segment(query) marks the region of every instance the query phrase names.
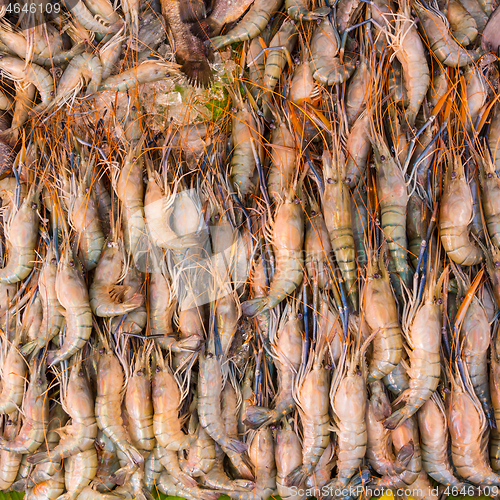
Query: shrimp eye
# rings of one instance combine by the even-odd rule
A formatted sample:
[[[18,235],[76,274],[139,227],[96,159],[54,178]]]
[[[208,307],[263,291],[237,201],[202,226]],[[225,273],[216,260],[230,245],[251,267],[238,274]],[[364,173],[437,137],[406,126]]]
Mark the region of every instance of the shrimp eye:
[[[456,178],[457,174],[456,172],[452,172],[451,174],[451,178],[454,179]]]
[[[79,378],[80,377],[83,377],[84,375],[83,369],[82,371],[81,369],[78,373]]]
[[[357,376],[361,376],[362,374],[363,373],[359,370],[357,370],[356,374]]]
[[[351,177],[347,177],[346,180],[347,183],[351,183],[352,179]]]
[[[132,160],[132,162],[135,162],[133,163],[137,162],[137,158],[135,157],[133,157]]]
[[[494,262],[495,268],[499,268],[500,266],[500,262],[496,261],[495,264]]]
[[[142,370],[138,370],[137,375],[138,376],[143,376],[143,374]]]
[[[295,198],[294,201],[295,204],[299,204],[299,202],[300,202],[298,198]]]
[[[303,314],[302,313],[298,313],[298,316],[297,314],[298,319],[302,320],[303,318]]]
[[[440,306],[443,302],[443,301],[440,297],[437,301],[437,302]]]
[[[158,374],[161,370],[161,368],[158,364],[156,367],[156,371]]]
[[[55,92],[53,91],[51,91],[50,94],[53,98],[55,96]]]
[[[56,258],[52,258],[51,260],[51,264],[56,264],[57,262]]]
[[[381,154],[380,159],[383,163],[386,159],[387,158],[383,155],[382,156]]]
[[[493,176],[493,174],[492,173],[488,173],[487,176],[490,180]]]
[[[31,207],[33,210],[37,209],[37,205],[36,203],[32,203]]]
[[[69,264],[70,267],[74,267],[74,265],[75,265],[73,260],[71,260],[70,259]]]
[[[105,352],[103,348],[102,348],[100,349],[99,350],[99,354],[101,355],[105,353],[103,352]]]
[[[40,377],[37,381],[38,386],[39,385],[42,385],[43,383],[43,381]]]
[[[333,184],[334,182],[332,178],[328,178],[327,181],[328,184]]]
[[[137,107],[136,106],[132,106],[131,110],[134,112],[138,111],[137,110]]]
[[[209,359],[213,358],[213,353],[209,352],[206,354],[206,357]]]
[[[375,169],[375,165],[376,164],[372,163],[369,165],[371,169]]]
[[[314,216],[316,215],[316,212],[315,211],[311,211],[311,215]]]
[[[6,425],[12,425],[12,419],[11,421],[10,419],[6,421]]]
[[[216,214],[215,216],[215,220],[219,220],[220,217],[219,214]]]
[[[325,367],[325,369],[330,370],[332,367],[332,365],[328,364],[326,364]]]
[[[373,275],[374,280],[375,279],[379,279],[380,278],[380,274],[376,273]]]

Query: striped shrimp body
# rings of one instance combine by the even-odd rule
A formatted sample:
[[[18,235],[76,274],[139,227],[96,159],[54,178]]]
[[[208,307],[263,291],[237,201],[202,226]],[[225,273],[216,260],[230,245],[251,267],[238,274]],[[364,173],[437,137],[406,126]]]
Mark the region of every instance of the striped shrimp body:
[[[459,476],[472,483],[483,486],[500,486],[500,476],[493,472],[485,454],[488,436],[487,422],[479,402],[476,397],[463,387],[457,379],[452,386],[452,393],[450,399],[449,419],[448,423],[451,440],[451,458]]]
[[[255,429],[265,425],[275,424],[289,413],[293,411],[295,407],[295,403],[292,392],[294,381],[301,362],[302,354],[302,323],[297,316],[296,307],[291,310],[286,311],[284,320],[278,332],[278,339],[276,345],[277,356],[275,361],[278,373],[280,389],[273,409],[257,406],[247,406],[244,418],[244,423],[249,427]]]
[[[103,350],[99,357],[97,371],[97,394],[95,402],[95,412],[98,426],[115,444],[120,451],[125,454],[130,464],[138,464],[143,463],[144,458],[130,442],[128,433],[124,426],[121,412],[122,394],[124,383],[124,375],[122,367],[116,355],[112,351],[107,352]]]
[[[38,192],[33,186],[21,205],[18,209],[11,212],[6,230],[6,234],[8,253],[7,264],[0,271],[0,284],[11,284],[19,282],[25,279],[31,272],[34,266],[36,258],[35,252],[35,248],[38,238],[39,217],[38,212],[39,205],[38,200]]]
[[[3,363],[2,372],[2,385],[0,395],[0,414],[11,414],[19,409],[22,403],[25,390],[25,379],[27,372],[28,366],[26,361],[20,352],[18,345],[12,344],[9,349],[6,357]]]
[[[465,177],[464,167],[459,157],[455,156],[453,166],[448,166],[444,190],[442,196],[439,217],[439,225],[441,241],[448,257],[457,264],[467,266],[475,265],[481,262],[483,253],[470,240],[468,232],[468,225],[473,213],[473,200],[470,188]]]
[[[276,472],[273,434],[269,427],[266,427],[261,429],[257,430],[249,446],[249,456],[255,468],[255,489],[247,494],[249,498],[257,500],[267,500],[273,494],[276,489]]]
[[[387,240],[392,263],[396,273],[406,286],[410,286],[412,275],[407,259],[406,218],[406,213],[408,201],[408,193],[403,172],[397,165],[390,153],[389,148],[380,134],[374,133],[370,138],[374,153],[375,164],[377,172],[377,193],[380,200],[382,230]]]
[[[410,322],[407,337],[410,350],[409,354],[410,368],[408,373],[410,378],[409,383],[410,387],[401,397],[406,403],[403,407],[395,411],[384,422],[384,426],[389,429],[394,429],[408,418],[416,413],[419,409],[432,395],[437,388],[441,372],[440,359],[442,311],[442,299],[438,295],[434,285],[430,286],[432,280],[428,280],[425,302],[419,307],[413,318],[408,318]]]
[[[64,471],[60,467],[59,470],[48,480],[42,482],[28,489],[24,497],[27,500],[56,500],[61,497],[65,489]]]
[[[8,441],[4,437],[0,439],[0,449],[8,451],[12,453],[29,454],[37,450],[44,443],[49,418],[48,397],[46,393],[47,389],[47,382],[45,372],[45,365],[42,361],[37,360],[32,368],[30,381],[24,397],[22,409],[24,418],[21,428],[17,436],[13,439]]]
[[[302,464],[290,472],[285,480],[285,485],[289,487],[302,485],[307,478],[313,471],[328,445],[330,438],[330,418],[328,413],[329,403],[329,371],[321,365],[321,361],[316,361],[298,385],[297,401],[303,428]]]
[[[255,0],[253,4],[247,13],[239,23],[230,31],[225,35],[221,36],[217,36],[211,39],[211,46],[215,49],[219,49],[231,44],[239,42],[253,39],[260,35],[266,27],[270,19],[272,14],[278,10],[282,4],[284,0]]]
[[[198,424],[196,435],[196,439],[189,448],[187,458],[181,461],[180,463],[182,470],[192,477],[202,477],[211,471],[216,461],[216,456],[215,443],[211,437],[206,432],[200,424]]]
[[[486,156],[481,161],[480,176],[481,198],[483,211],[487,229],[490,237],[495,246],[500,250],[500,180],[496,172],[495,164]]]
[[[1,465],[0,476],[0,489],[4,491],[8,490],[13,484],[17,477],[23,454],[10,452],[3,449],[0,453],[0,461]],[[3,434],[3,438],[8,441],[15,439],[18,434],[20,426],[20,422],[19,413],[16,412],[8,417],[4,424]]]
[[[351,128],[347,138],[346,147],[347,152],[346,167],[346,179],[348,186],[352,189],[359,185],[359,181],[365,174],[366,166],[371,147],[369,136],[370,114],[366,112],[358,117]]]
[[[72,250],[68,247],[64,252],[59,261],[56,279],[56,289],[57,297],[59,302],[65,310],[66,330],[66,334],[63,345],[56,351],[51,351],[48,353],[47,360],[50,365],[58,363],[69,358],[82,349],[90,337],[92,332],[92,316],[86,282],[82,273],[77,267],[76,263],[72,256]]]
[[[297,21],[316,21],[322,18],[327,16],[332,10],[328,7],[321,7],[311,11],[307,6],[309,2],[306,0],[285,0],[285,7],[289,16],[293,19]]]
[[[120,240],[115,241],[108,241],[102,253],[96,268],[91,286],[89,291],[90,305],[94,314],[100,317],[111,317],[124,315],[132,311],[142,305],[144,299],[141,293],[132,296],[129,300],[125,300],[124,296],[127,286],[117,284],[122,276],[125,258],[123,247]]]
[[[323,154],[323,168],[326,181],[323,196],[323,213],[325,217],[325,223],[329,233],[331,245],[335,254],[336,259],[343,276],[348,296],[356,312],[359,306],[359,295],[357,283],[356,257],[352,226],[350,195],[348,187],[345,181],[345,163],[341,154],[333,160],[331,153],[325,150]]]
[[[186,435],[182,430],[182,423],[179,414],[179,408],[182,402],[182,395],[177,381],[168,365],[164,362],[163,357],[159,356],[152,383],[152,397],[154,410],[153,423],[154,434],[159,445],[167,451],[179,451],[188,448],[193,440],[193,436]]]
[[[463,486],[462,481],[456,477],[448,453],[449,442],[448,427],[448,422],[443,402],[436,393],[421,408],[417,414],[420,434],[420,442],[422,458],[422,464],[424,469],[428,475],[441,484],[459,488]]]
[[[301,284],[303,277],[303,255],[302,251],[304,238],[304,221],[303,209],[298,198],[293,195],[293,190],[287,194],[285,201],[277,209],[277,213],[272,228],[272,240],[274,248],[276,261],[276,267],[268,295],[260,298],[250,299],[242,304],[242,311],[247,316],[252,317],[267,309],[271,309],[280,303],[288,296]]]
[[[67,388],[64,395],[64,407],[71,418],[71,427],[64,427],[63,437],[60,443],[53,449],[47,452],[36,453],[28,458],[29,463],[38,464],[56,460],[64,459],[68,457],[94,448],[94,442],[97,436],[97,425],[95,415],[95,404],[93,395],[88,377],[80,361],[72,366]]]
[[[76,500],[85,487],[87,487],[94,478],[97,470],[97,454],[95,448],[91,447],[90,449],[67,458],[64,464],[64,481],[67,492],[59,497],[58,500]]]
[[[365,319],[372,332],[376,332],[373,342],[373,350],[369,365],[368,383],[370,383],[380,379],[389,374],[398,364],[401,359],[402,351],[402,334],[395,300],[390,286],[389,275],[382,260],[378,266],[375,256],[369,264],[367,271],[367,279],[365,293]]]
[[[300,467],[302,463],[302,448],[301,443],[296,433],[285,420],[284,427],[277,431],[275,443],[275,459],[277,470],[276,480],[278,493],[283,500],[298,500],[304,498],[291,488],[285,485],[285,480],[288,474],[297,467]]]

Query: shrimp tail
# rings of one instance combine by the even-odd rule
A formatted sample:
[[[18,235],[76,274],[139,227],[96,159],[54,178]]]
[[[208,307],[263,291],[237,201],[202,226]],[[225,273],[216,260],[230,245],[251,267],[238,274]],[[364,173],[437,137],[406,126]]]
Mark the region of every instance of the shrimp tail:
[[[272,414],[268,408],[251,405],[246,408],[244,422],[246,425],[252,429],[256,429],[260,427],[269,423],[272,419]]]
[[[192,54],[185,54],[180,49],[177,54],[177,62],[181,65],[181,70],[186,76],[190,84],[194,86],[207,88],[213,80],[213,75],[207,60],[200,58],[198,60],[194,59]]]
[[[39,452],[37,453],[32,454],[34,455],[29,456],[27,460],[29,463],[34,465],[46,462],[48,461],[50,457],[48,452]]]
[[[229,437],[227,445],[226,443],[226,448],[236,453],[240,454],[246,451],[247,449],[247,444],[242,442],[237,439],[231,438],[230,439]]]
[[[300,465],[290,472],[286,478],[285,482],[286,486],[291,487],[298,487],[302,485],[306,479],[309,474],[309,468],[304,465]]]
[[[260,297],[245,301],[241,306],[242,311],[245,316],[250,317],[254,317],[265,309],[268,304],[268,297]]]
[[[34,358],[37,354],[40,349],[40,347],[37,340],[33,340],[28,342],[20,349],[21,354],[25,357],[30,356]]]
[[[401,448],[397,454],[396,459],[394,466],[395,471],[399,474],[404,472],[414,454],[414,446],[413,441],[411,441],[405,445]]]
[[[401,424],[409,418],[408,410],[406,406],[392,413],[389,417],[384,420],[383,424],[386,429],[393,430],[400,426]]]

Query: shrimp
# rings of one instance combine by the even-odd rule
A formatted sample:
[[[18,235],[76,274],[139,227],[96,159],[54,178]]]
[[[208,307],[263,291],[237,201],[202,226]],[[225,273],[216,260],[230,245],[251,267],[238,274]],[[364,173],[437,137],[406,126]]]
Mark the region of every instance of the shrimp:
[[[377,193],[380,201],[381,217],[381,226],[388,244],[391,260],[396,273],[406,286],[410,286],[412,275],[407,259],[406,218],[406,212],[408,200],[408,194],[403,172],[397,165],[390,153],[389,148],[380,134],[374,132],[370,137],[374,153],[375,165],[377,173]]]
[[[57,267],[57,261],[55,251],[54,243],[52,240],[48,247],[44,262],[38,278],[38,287],[39,291],[38,296],[41,304],[42,316],[42,322],[37,333],[37,338],[26,344],[22,347],[21,353],[25,355],[32,353],[34,355],[59,333],[64,321],[64,317],[60,311],[61,306],[57,298],[56,285]]]
[[[453,464],[459,476],[474,484],[500,486],[500,476],[493,472],[485,454],[488,436],[486,419],[478,400],[469,387],[464,385],[460,379],[456,379],[452,385],[452,393],[450,398],[449,417],[448,423],[451,440],[451,456]]]
[[[317,357],[309,370],[297,384],[297,403],[303,427],[302,464],[290,472],[285,479],[285,485],[289,487],[302,485],[308,476],[312,474],[319,460],[323,454],[330,440],[328,407],[330,402],[328,397],[329,387],[329,377],[328,370],[321,365],[321,358]]]
[[[30,380],[24,397],[22,409],[24,418],[21,428],[18,435],[14,439],[8,440],[4,437],[0,438],[0,449],[13,453],[24,454],[31,454],[41,446],[44,441],[49,418],[48,397],[46,393],[47,389],[47,384],[44,361],[36,360],[32,368]]]
[[[121,18],[116,22],[114,17],[107,19],[100,16],[101,15],[95,16],[93,14],[82,0],[71,0],[71,4],[68,0],[65,0],[65,4],[74,17],[83,28],[92,32],[103,33],[103,34],[114,33],[122,27],[123,21]]]
[[[178,457],[178,453],[174,451],[168,451],[160,446],[154,449],[160,462],[170,475],[177,486],[181,488],[197,488],[197,482],[185,472],[181,470]]]
[[[367,405],[366,416],[367,443],[366,456],[369,463],[378,474],[383,475],[394,475],[403,472],[413,455],[413,444],[411,443],[402,447],[395,458],[392,450],[391,431],[385,428],[382,423],[383,419],[389,416],[391,411],[389,399],[385,393],[380,381],[376,381],[370,385],[371,395]]]
[[[276,488],[276,472],[274,446],[274,442],[272,432],[269,427],[265,427],[256,431],[250,444],[249,451],[250,458],[255,468],[255,488],[248,496],[253,499],[258,500],[266,500],[273,494]]]
[[[481,112],[488,99],[489,84],[487,82],[480,69],[476,68],[475,65],[465,67],[464,72],[464,77],[466,85],[466,99],[462,106],[465,116],[466,126],[467,130],[474,130]]]
[[[199,365],[198,384],[198,413],[200,422],[210,436],[221,446],[224,451],[228,450],[229,452],[242,453],[247,450],[247,445],[236,439],[229,437],[224,428],[221,411],[222,371],[220,360],[215,356],[215,343],[212,338],[200,353]]]
[[[395,490],[397,488],[407,488],[417,480],[422,468],[422,463],[420,445],[416,417],[412,416],[403,422],[397,429],[392,431],[391,435],[395,451],[399,454],[404,447],[413,447],[413,453],[405,468],[401,472],[394,474],[386,474],[381,478],[372,480],[374,488],[387,488]]]
[[[233,115],[232,122],[232,132],[231,136],[233,152],[230,168],[230,176],[232,183],[240,196],[247,196],[255,190],[254,176],[256,169],[256,160],[253,151],[252,142],[257,151],[257,155],[262,157],[262,153],[259,143],[259,137],[261,134],[260,125],[249,108],[248,104],[240,100],[238,107],[238,111]]]
[[[286,193],[292,184],[296,166],[297,154],[294,137],[285,122],[278,118],[278,122],[272,132],[269,149],[271,165],[267,182],[267,185],[270,196],[277,201],[284,199]]]
[[[448,421],[443,403],[439,396],[436,392],[430,399],[426,401],[417,414],[420,433],[420,442],[423,468],[429,476],[441,484],[448,486],[460,488],[464,486],[463,482],[455,476],[454,470],[449,458],[448,449],[449,440],[448,433]]]
[[[115,473],[119,470],[120,466],[116,451],[116,447],[113,441],[109,438],[99,429],[96,437],[95,444],[98,460],[96,475],[93,484],[97,490],[102,493],[105,493],[111,490],[115,485],[114,481],[111,481]]]
[[[100,317],[111,317],[124,315],[136,309],[143,304],[144,298],[142,294],[135,294],[130,298],[125,299],[124,294],[127,288],[125,285],[119,285],[118,283],[122,275],[125,258],[123,246],[120,240],[110,241],[109,240],[105,246],[98,263],[95,271],[93,280],[89,290],[90,305],[94,314]]]
[[[470,241],[468,233],[468,226],[473,210],[472,205],[473,201],[471,191],[466,179],[462,162],[458,155],[455,155],[452,167],[448,167],[444,189],[442,196],[439,217],[439,225],[441,241],[448,257],[457,264],[468,266],[475,265],[481,262],[482,258],[481,251]]]
[[[66,330],[66,334],[63,345],[56,351],[50,351],[47,356],[47,360],[50,365],[56,364],[69,358],[84,347],[91,335],[92,331],[92,312],[90,306],[87,288],[82,272],[77,268],[76,263],[73,259],[71,248],[66,248],[59,261],[56,279],[56,288],[57,298],[59,302],[65,310]]]
[[[86,486],[87,487],[94,478],[96,474],[97,466],[97,456],[95,448],[91,447],[88,451],[80,452],[65,459],[65,468],[64,481],[67,492],[59,497],[58,500],[75,500]]]
[[[420,2],[416,2],[412,5],[415,10],[420,21],[420,27],[428,41],[428,45],[438,60],[446,66],[455,67],[462,67],[477,61],[480,56],[480,52],[469,52],[456,42],[449,29],[449,23],[442,13],[433,7],[424,7]]]
[[[344,53],[343,61],[337,56],[340,46],[340,39],[336,29],[333,26],[329,19],[325,18],[317,27],[310,42],[311,59],[310,66],[314,80],[324,85],[330,86],[346,82],[352,75],[356,67],[356,54],[350,50]],[[349,39],[348,49],[355,44]]]
[[[129,69],[118,74],[110,76],[101,82],[98,89],[99,91],[110,90],[121,92],[125,92],[130,89],[142,84],[155,82],[163,80],[171,75],[179,73],[177,64],[166,62],[145,60],[137,66]]]
[[[364,309],[366,321],[372,332],[377,332],[373,341],[373,350],[369,366],[368,383],[381,379],[388,374],[400,363],[402,352],[402,334],[397,311],[396,303],[390,286],[389,275],[382,258],[378,264],[375,256],[368,262]]]
[[[188,488],[179,486],[172,476],[166,471],[161,473],[156,485],[159,491],[165,495],[181,497],[187,500],[216,500],[220,497],[220,492],[202,489],[197,487]]]
[[[404,327],[410,349],[409,352],[410,368],[408,372],[410,378],[409,389],[402,394],[399,399],[406,402],[405,406],[395,411],[384,422],[384,426],[389,429],[395,429],[405,420],[416,413],[421,406],[429,399],[437,388],[441,371],[440,362],[442,307],[442,301],[438,287],[435,283],[435,277],[429,272],[424,302],[418,308],[415,312],[410,310],[404,319]]]
[[[22,459],[22,454],[3,450],[0,453],[0,462],[1,466],[0,473],[0,489],[4,491],[8,490],[13,484],[16,479]],[[9,415],[4,423],[3,438],[9,441],[15,439],[18,434],[20,426],[20,415],[17,411]]]
[[[360,178],[364,177],[371,146],[369,136],[370,114],[365,112],[357,118],[350,130],[347,138],[346,145],[347,156],[346,163],[346,182],[351,189],[355,188],[359,183]]]
[[[155,487],[163,470],[163,467],[157,457],[157,453],[155,451],[158,445],[156,444],[154,449],[145,460],[144,465],[145,478],[144,481],[146,489],[150,491]]]
[[[295,406],[292,390],[301,361],[302,357],[302,336],[301,334],[302,322],[298,319],[295,301],[293,306],[288,305],[284,313],[278,332],[278,337],[275,348],[277,355],[275,361],[278,374],[280,389],[273,409],[256,406],[247,406],[244,417],[244,423],[252,429],[256,429],[262,426],[275,424],[288,414],[294,410]]]
[[[352,126],[355,121],[365,109],[369,90],[369,80],[370,76],[368,58],[363,56],[360,59],[356,69],[352,77],[349,82],[345,103],[347,119],[350,126]]]
[[[474,20],[476,23],[476,27],[479,33],[482,33],[488,21],[490,13],[488,13],[482,8],[482,4],[490,1],[488,0],[479,2],[476,0],[459,0],[460,2]]]
[[[196,431],[196,439],[189,448],[186,460],[180,460],[180,463],[182,470],[192,477],[202,477],[211,471],[216,461],[216,456],[215,443],[211,437],[206,432],[200,424],[198,423]],[[197,417],[193,420],[197,421]]]
[[[87,190],[85,180],[81,180],[72,190],[72,194],[69,208],[70,220],[76,232],[76,237],[81,254],[84,267],[88,272],[97,266],[104,244],[104,236],[100,225],[96,203],[91,190]]]
[[[17,82],[21,82],[23,85],[30,84],[34,85],[39,92],[41,103],[33,108],[32,113],[38,113],[44,110],[53,100],[55,95],[53,78],[47,70],[33,63],[27,66],[24,61],[18,58],[3,55],[0,59],[0,72]]]
[[[179,414],[179,408],[182,402],[182,395],[177,381],[170,368],[165,362],[162,356],[158,356],[156,369],[153,375],[152,386],[152,397],[154,410],[153,423],[154,434],[159,445],[161,447],[168,451],[178,451],[187,449],[194,439],[193,436],[185,435],[181,428],[182,423]]]
[[[40,483],[28,489],[24,498],[27,500],[58,500],[62,495],[65,489],[64,471],[61,467],[49,480]]]
[[[360,467],[367,448],[367,437],[365,417],[366,411],[366,370],[361,361],[361,351],[357,350],[352,355],[351,359],[345,361],[345,368],[341,367],[337,375],[340,380],[332,385],[332,390],[330,398],[334,414],[334,420],[337,427],[338,443],[337,476],[332,482],[335,486],[344,488]]]
[[[127,253],[137,259],[138,246],[141,237],[145,231],[145,219],[143,199],[144,195],[143,190],[143,183],[142,179],[144,163],[144,159],[142,153],[143,137],[139,141],[130,147],[121,170],[115,190],[117,195],[123,206],[122,223],[125,247]]]
[[[363,183],[359,183],[352,191],[352,195],[350,199],[351,205],[351,211],[353,231],[353,236],[355,245],[358,267],[362,269],[366,267],[368,261],[367,248],[366,241],[367,243],[368,213],[367,193]]]
[[[350,195],[345,179],[345,163],[340,153],[333,159],[330,152],[326,150],[323,153],[323,167],[326,184],[322,195],[323,205],[323,211],[325,218],[325,223],[328,230],[331,244],[339,267],[343,275],[348,296],[356,312],[359,306],[359,295],[357,283],[356,257],[352,226]]]
[[[462,358],[467,368],[473,390],[481,404],[487,418],[489,422],[494,422],[494,413],[491,402],[488,378],[488,353],[490,345],[490,327],[486,311],[476,296],[474,295],[471,300],[464,315],[459,334]],[[457,271],[457,280],[459,284],[459,293],[464,296],[469,293],[470,288],[470,282],[467,276]]]
[[[285,480],[289,473],[296,468],[302,466],[302,445],[295,431],[291,427],[284,418],[284,426],[277,431],[275,442],[275,460],[277,471],[276,481],[278,494],[284,500],[298,500],[303,497],[299,495],[293,490],[285,485]]]
[[[6,234],[8,253],[7,264],[0,271],[0,284],[13,284],[21,281],[28,277],[34,266],[36,258],[35,253],[35,248],[38,238],[39,217],[38,212],[39,207],[38,196],[39,192],[33,185],[19,208],[15,209],[11,212],[6,230]]]
[[[294,197],[291,189],[285,199],[278,208],[272,227],[272,240],[275,252],[276,266],[275,272],[271,283],[269,292],[267,296],[248,300],[241,305],[243,313],[247,316],[252,317],[267,309],[271,309],[281,302],[301,284],[303,277],[303,256],[302,252],[304,237],[304,228],[303,211],[299,199]]]
[[[120,451],[126,456],[130,464],[138,464],[143,463],[144,459],[137,449],[129,442],[129,436],[124,427],[121,412],[122,393],[124,384],[124,376],[122,367],[116,355],[111,351],[102,350],[98,361],[97,376],[97,391],[95,412],[98,428],[102,430],[115,444]]]
[[[479,169],[480,175],[481,198],[484,217],[489,235],[493,244],[500,250],[500,181],[496,172],[495,163],[486,156],[481,158],[478,156],[480,162],[481,168]]]
[[[475,20],[460,1],[456,0],[449,1],[447,12],[447,16],[454,39],[461,45],[465,47],[471,44],[476,38],[478,34],[477,24]]]
[[[330,278],[328,272],[330,265],[330,257],[333,251],[330,240],[324,217],[322,212],[315,200],[310,199],[309,204],[311,209],[306,224],[304,245],[305,257],[305,264],[309,278],[313,280],[316,273],[319,288],[324,289],[328,287]]]
[[[3,363],[2,370],[2,385],[0,395],[0,414],[11,414],[19,409],[22,403],[25,390],[25,379],[28,368],[27,362],[22,355],[19,350],[20,345],[13,343],[10,347],[7,355]]]
[[[131,441],[137,449],[145,451],[152,451],[155,444],[155,436],[153,426],[153,410],[151,382],[146,350],[143,347],[138,353],[133,372],[128,382],[124,400],[129,418],[129,432]]]
[[[72,366],[68,384],[64,395],[63,402],[64,408],[71,418],[71,425],[64,428],[61,432],[64,436],[59,444],[54,448],[46,452],[36,453],[28,458],[28,462],[34,464],[38,464],[54,460],[61,460],[79,453],[84,452],[94,447],[94,442],[97,436],[97,425],[94,410],[95,403],[88,377],[80,360]]]
[[[263,32],[267,25],[270,19],[272,14],[278,10],[283,2],[283,0],[255,0],[252,6],[240,22],[231,30],[226,34],[222,36],[218,36],[211,38],[210,42],[214,49],[220,49],[231,44],[256,38],[259,34]]]

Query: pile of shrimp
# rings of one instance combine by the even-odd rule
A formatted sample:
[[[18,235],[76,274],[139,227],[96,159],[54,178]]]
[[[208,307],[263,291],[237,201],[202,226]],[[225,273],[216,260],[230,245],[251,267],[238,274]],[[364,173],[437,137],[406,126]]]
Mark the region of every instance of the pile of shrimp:
[[[392,492],[394,497],[433,500],[452,495],[500,495],[500,60],[480,37],[497,5],[491,0],[196,0],[148,2],[83,0],[35,4],[23,3],[0,3],[0,491],[23,491],[25,500],[151,500],[162,494],[191,499],[215,500],[224,494],[236,500],[299,499],[360,499]],[[177,107],[155,105],[178,97]]]

